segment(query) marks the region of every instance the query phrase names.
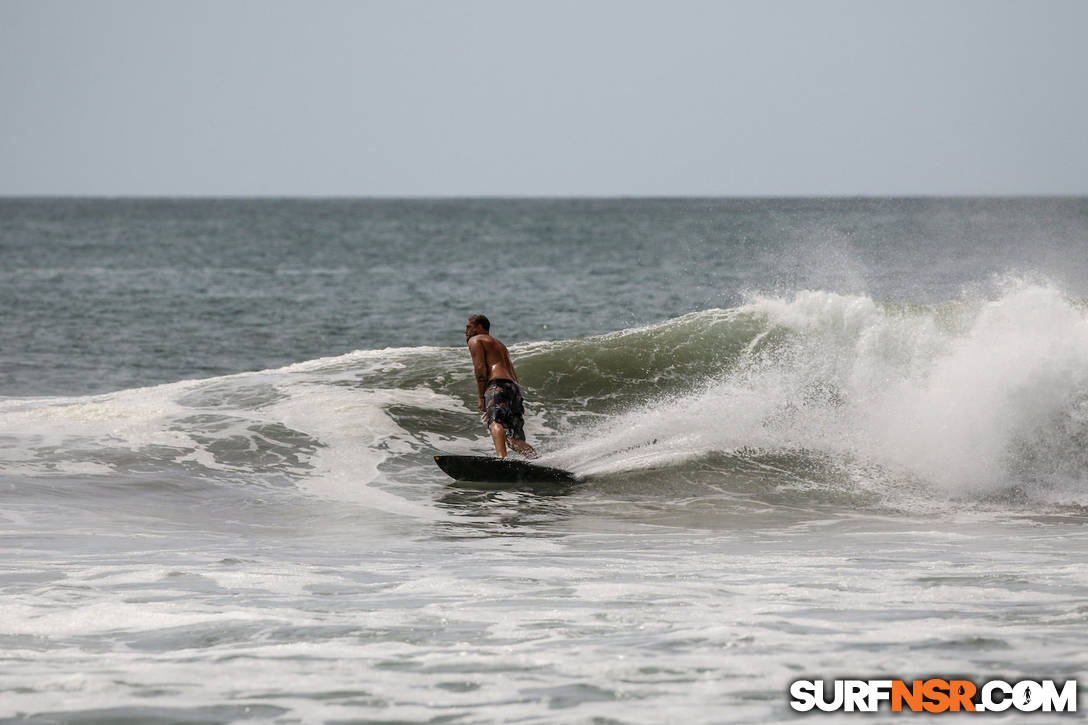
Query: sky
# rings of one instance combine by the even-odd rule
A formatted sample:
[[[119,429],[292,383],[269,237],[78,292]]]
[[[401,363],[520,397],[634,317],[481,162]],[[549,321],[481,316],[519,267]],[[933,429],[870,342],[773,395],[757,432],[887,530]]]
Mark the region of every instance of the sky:
[[[660,0],[391,0],[380,2],[333,0],[0,0],[0,195],[189,196],[630,196],[1088,195],[1088,0]]]

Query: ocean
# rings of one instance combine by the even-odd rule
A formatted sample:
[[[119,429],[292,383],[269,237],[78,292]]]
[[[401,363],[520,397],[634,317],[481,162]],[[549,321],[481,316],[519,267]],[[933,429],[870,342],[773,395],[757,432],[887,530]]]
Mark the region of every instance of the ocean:
[[[789,684],[798,679],[1088,679],[1088,199],[12,199],[0,199],[0,721],[39,723],[794,723]],[[463,327],[469,314],[488,314],[494,335],[508,343],[526,397],[526,434],[545,462],[583,475],[578,485],[502,487],[454,483],[433,465],[436,453],[488,453]],[[1069,715],[1010,711],[990,720],[1068,721]],[[816,717],[821,723],[875,719],[843,712]],[[877,721],[912,719],[884,708]]]

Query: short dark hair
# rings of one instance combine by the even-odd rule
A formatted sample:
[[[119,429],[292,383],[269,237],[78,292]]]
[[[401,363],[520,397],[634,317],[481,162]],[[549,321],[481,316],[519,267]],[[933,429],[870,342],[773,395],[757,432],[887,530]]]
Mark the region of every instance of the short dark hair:
[[[490,329],[490,323],[488,318],[482,314],[474,314],[468,318],[468,323],[472,325],[479,325],[483,327],[488,333]]]

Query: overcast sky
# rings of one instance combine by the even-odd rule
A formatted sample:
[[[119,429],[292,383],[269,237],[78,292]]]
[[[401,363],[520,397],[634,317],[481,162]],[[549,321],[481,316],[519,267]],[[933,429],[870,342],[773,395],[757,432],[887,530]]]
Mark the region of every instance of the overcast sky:
[[[689,1],[685,0],[285,1],[277,0],[0,0],[0,194],[428,196],[1042,194],[1088,194],[1088,0],[905,0]]]

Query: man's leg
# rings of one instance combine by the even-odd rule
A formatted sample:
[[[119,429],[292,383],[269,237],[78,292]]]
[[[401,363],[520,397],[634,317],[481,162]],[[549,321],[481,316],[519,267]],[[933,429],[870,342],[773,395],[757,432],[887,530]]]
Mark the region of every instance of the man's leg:
[[[506,445],[506,436],[504,427],[501,423],[494,421],[489,424],[489,429],[499,458],[504,458],[507,456]]]

